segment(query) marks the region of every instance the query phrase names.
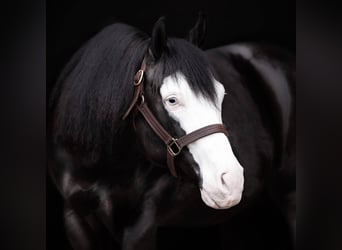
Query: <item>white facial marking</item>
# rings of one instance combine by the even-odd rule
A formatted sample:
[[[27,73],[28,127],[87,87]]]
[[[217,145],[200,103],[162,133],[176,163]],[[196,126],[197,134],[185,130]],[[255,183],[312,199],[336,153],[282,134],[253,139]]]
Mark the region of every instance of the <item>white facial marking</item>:
[[[223,133],[216,133],[200,139],[188,145],[189,150],[199,167],[203,181],[201,192],[201,197],[205,204],[213,208],[220,209],[228,208],[238,204],[241,199],[244,184],[243,169],[233,152],[228,139]],[[216,103],[212,103],[208,100],[201,96],[197,96],[191,89],[182,73],[177,72],[176,74],[166,77],[163,81],[160,91],[164,106],[168,113],[174,120],[178,121],[181,127],[187,134],[208,125],[217,124],[222,124],[221,112],[221,108],[225,92],[223,85],[214,79],[213,80],[215,86],[217,97]]]

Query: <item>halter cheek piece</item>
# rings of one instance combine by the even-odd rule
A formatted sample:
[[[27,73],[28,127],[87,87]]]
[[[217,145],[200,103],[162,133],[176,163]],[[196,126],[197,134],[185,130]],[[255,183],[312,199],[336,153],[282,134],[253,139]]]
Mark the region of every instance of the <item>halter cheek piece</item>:
[[[177,177],[177,175],[174,164],[174,157],[180,154],[183,148],[193,142],[203,137],[216,133],[224,133],[226,136],[228,133],[225,127],[221,124],[215,124],[204,127],[194,131],[179,138],[175,138],[170,135],[158,121],[146,104],[144,98],[144,73],[146,69],[146,62],[145,58],[144,58],[140,68],[135,75],[134,80],[134,94],[133,99],[128,109],[122,118],[125,119],[134,107],[142,114],[146,121],[153,130],[165,144],[167,149],[167,165],[170,171],[173,176]]]

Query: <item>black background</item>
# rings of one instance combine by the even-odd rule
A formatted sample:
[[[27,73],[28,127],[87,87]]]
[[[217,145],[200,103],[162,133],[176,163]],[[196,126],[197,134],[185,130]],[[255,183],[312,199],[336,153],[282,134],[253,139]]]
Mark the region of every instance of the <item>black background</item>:
[[[150,33],[154,23],[160,16],[165,16],[168,36],[184,37],[196,21],[198,12],[202,11],[207,17],[207,34],[204,49],[212,48],[234,42],[249,41],[260,41],[273,43],[295,52],[295,1],[274,1],[270,0],[250,1],[246,0],[238,1],[147,1],[47,1],[47,97],[55,83],[59,73],[72,54],[86,41],[107,25],[117,21],[129,24]],[[273,209],[269,207],[261,214],[269,218],[256,218],[244,222],[251,228],[243,232],[249,239],[239,239],[247,242],[242,243],[237,241],[231,245],[237,249],[248,249],[254,246],[261,246],[265,249],[286,249],[279,234],[285,233],[277,229],[278,224],[272,220],[279,220],[279,214],[273,214]],[[167,231],[161,239],[160,245],[162,249],[188,249],[194,247],[198,249],[219,249],[218,234],[218,227],[208,227],[193,231],[185,229],[178,229],[172,241],[167,236]],[[63,230],[62,207],[61,199],[47,176],[47,249],[70,249]],[[270,239],[266,245],[261,238],[260,224],[264,227],[272,227],[276,228],[266,233],[277,232],[269,235]],[[232,237],[242,237],[233,232]]]
[[[94,35],[107,25],[116,21],[123,22],[139,28],[150,34],[154,23],[160,16],[165,16],[169,36],[184,37],[196,21],[198,11],[203,11],[207,17],[208,29],[204,49],[216,47],[230,43],[249,40],[256,41],[265,41],[280,45],[293,51],[295,50],[296,14],[295,1],[277,0],[244,0],[234,1],[204,0],[143,1],[89,1],[75,0],[73,1],[48,1],[47,8],[47,62],[48,94],[61,69],[75,51],[88,39]]]

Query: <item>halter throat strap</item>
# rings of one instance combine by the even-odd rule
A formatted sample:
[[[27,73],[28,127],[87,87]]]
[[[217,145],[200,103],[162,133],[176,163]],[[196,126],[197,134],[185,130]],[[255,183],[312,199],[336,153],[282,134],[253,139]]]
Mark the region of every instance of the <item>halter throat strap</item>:
[[[128,115],[129,115],[133,108],[136,108],[141,114],[149,125],[158,136],[164,143],[166,147],[167,155],[167,165],[171,174],[175,177],[177,177],[177,174],[174,163],[174,157],[180,154],[183,148],[193,142],[199,139],[215,133],[224,133],[227,137],[228,133],[226,129],[223,124],[215,124],[203,127],[179,138],[175,138],[170,135],[160,123],[153,114],[145,102],[144,97],[144,75],[146,68],[146,59],[144,58],[140,68],[135,75],[134,80],[134,93],[132,101],[128,109],[124,114],[123,119],[126,119]]]

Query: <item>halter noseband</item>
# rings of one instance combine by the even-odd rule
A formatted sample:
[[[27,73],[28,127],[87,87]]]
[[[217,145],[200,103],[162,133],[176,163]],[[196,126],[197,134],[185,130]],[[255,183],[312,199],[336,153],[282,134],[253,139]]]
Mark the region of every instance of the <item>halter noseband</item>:
[[[165,144],[167,149],[167,165],[170,171],[173,176],[177,177],[177,175],[174,164],[174,157],[180,154],[182,149],[186,146],[195,141],[203,137],[216,133],[225,133],[223,134],[228,135],[226,128],[221,124],[215,124],[203,127],[179,138],[175,138],[170,135],[158,121],[146,104],[144,98],[144,75],[146,68],[146,59],[144,58],[140,68],[135,75],[134,80],[134,94],[133,99],[128,109],[122,118],[125,119],[134,107],[142,114],[146,121],[153,130]]]

